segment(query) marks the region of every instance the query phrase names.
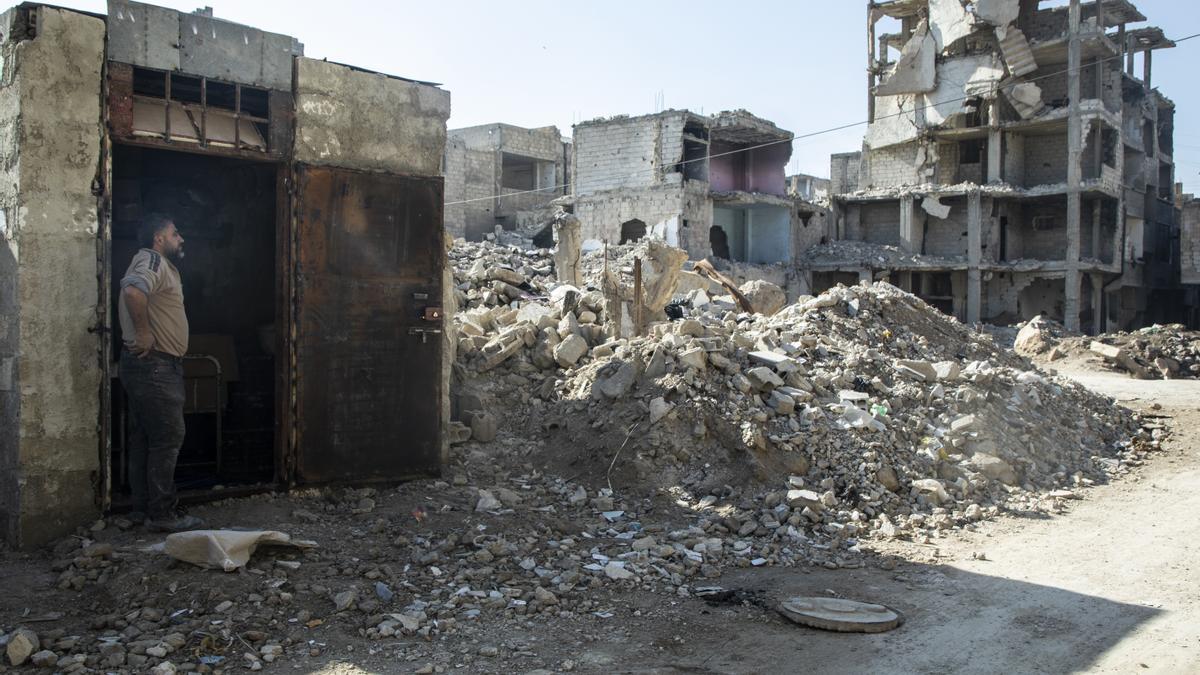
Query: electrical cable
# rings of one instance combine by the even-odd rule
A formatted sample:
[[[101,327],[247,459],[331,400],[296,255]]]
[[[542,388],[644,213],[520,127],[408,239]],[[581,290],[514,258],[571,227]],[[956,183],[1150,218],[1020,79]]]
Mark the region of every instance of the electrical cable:
[[[791,143],[864,125],[872,124],[880,120],[905,116],[944,105],[984,97],[977,94],[947,99],[904,111],[875,117],[871,122],[866,120],[847,123],[821,130],[792,136],[788,138],[771,141],[692,159],[675,162],[672,166],[677,166],[750,151],[787,143]],[[474,198],[449,202],[445,202],[443,206],[450,206],[515,197],[521,195],[543,193],[569,187],[569,182],[548,187],[517,191],[502,195]],[[994,96],[1004,89],[1068,74],[1073,70],[1069,67],[1063,70],[1006,84],[1000,84],[993,86],[990,93]],[[1118,54],[1111,57],[1096,60],[1079,66],[1078,71],[1106,62],[1125,58],[1126,54]],[[629,179],[638,177],[644,173],[655,171],[651,168],[640,170],[621,178]],[[1175,40],[1170,40],[1176,44],[1200,37],[1200,32]]]

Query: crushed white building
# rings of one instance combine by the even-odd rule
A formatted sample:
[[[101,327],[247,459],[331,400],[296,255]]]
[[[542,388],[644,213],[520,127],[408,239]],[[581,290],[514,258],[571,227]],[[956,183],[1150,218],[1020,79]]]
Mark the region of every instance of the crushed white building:
[[[1177,228],[1173,197],[1173,103],[1152,86],[1152,53],[1175,46],[1157,27],[1134,27],[1147,19],[1127,0],[1109,0],[1043,8],[1038,0],[895,0],[868,4],[868,128],[861,153],[834,155],[831,165],[833,197],[828,239],[837,241],[807,253],[801,261],[816,291],[840,281],[883,277],[964,320],[1004,323],[1046,314],[1073,328],[1101,331],[1163,320],[1154,293],[1171,285],[1171,240]]]

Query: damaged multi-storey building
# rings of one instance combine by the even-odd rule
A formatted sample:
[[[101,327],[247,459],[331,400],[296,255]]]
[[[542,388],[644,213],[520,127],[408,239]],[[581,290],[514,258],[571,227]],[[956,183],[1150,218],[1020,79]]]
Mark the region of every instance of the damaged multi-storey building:
[[[180,264],[191,332],[189,356],[184,358],[187,432],[176,475],[184,497],[328,482],[385,480],[438,472],[441,461],[450,347],[443,345],[444,244],[441,169],[450,94],[434,85],[305,57],[297,39],[221,20],[204,11],[190,14],[139,3],[111,0],[106,16],[29,3],[0,14],[0,152],[4,158],[0,188],[0,539],[12,546],[31,547],[70,531],[127,499],[127,409],[115,363],[122,337],[115,316],[117,285],[138,245],[134,234],[144,214],[170,213],[186,240],[187,259]]]
[[[580,221],[584,238],[617,244],[632,242],[650,234],[686,251],[691,259],[714,258],[735,278],[764,278],[789,289],[791,297],[802,291],[792,262],[800,252],[820,242],[825,230],[823,209],[790,194],[785,168],[792,154],[792,133],[742,110],[703,116],[684,110],[670,110],[643,116],[606,118],[574,125],[571,208]]]
[[[1129,1],[1109,0],[1041,8],[1039,0],[895,0],[868,4],[868,128],[861,153],[834,155],[831,170],[834,194],[829,236],[838,241],[811,251],[803,262],[817,291],[835,282],[883,277],[966,321],[1005,323],[1043,314],[1063,321],[1069,328],[1102,331],[1164,319],[1155,291],[1169,285],[1175,215],[1173,204],[1173,103],[1152,87],[1152,53],[1175,46],[1158,28],[1133,26],[1147,20]]]
[[[552,213],[548,212],[550,202],[569,193],[569,176],[571,143],[562,137],[556,126],[525,128],[507,124],[496,123],[448,130],[444,162],[446,200],[445,229],[454,236],[477,242],[498,228],[528,232],[542,225]]]

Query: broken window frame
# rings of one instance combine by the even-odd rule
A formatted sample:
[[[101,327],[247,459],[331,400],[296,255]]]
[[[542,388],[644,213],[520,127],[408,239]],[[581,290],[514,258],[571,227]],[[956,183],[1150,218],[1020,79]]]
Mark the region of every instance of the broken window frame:
[[[232,149],[244,151],[268,153],[272,151],[271,143],[270,92],[264,88],[184,73],[137,66],[133,66],[133,86],[132,99],[135,104],[140,102],[162,107],[164,119],[163,133],[159,135],[143,130],[138,132],[171,143],[177,142],[171,131],[171,117],[172,105],[186,112],[199,114],[197,141],[200,148],[216,147],[229,149],[228,141],[221,140],[213,142],[208,133],[208,119],[210,114],[231,118],[233,122],[234,139]],[[173,82],[178,79],[199,80],[200,98],[199,103],[173,97]],[[226,87],[232,87],[234,98],[233,108],[210,106],[208,100],[209,82]],[[137,92],[137,81],[150,74],[162,75],[163,80],[162,97]],[[244,92],[262,96],[266,106],[264,117],[244,111]],[[262,141],[262,148],[242,141],[241,121],[249,122],[257,127]]]

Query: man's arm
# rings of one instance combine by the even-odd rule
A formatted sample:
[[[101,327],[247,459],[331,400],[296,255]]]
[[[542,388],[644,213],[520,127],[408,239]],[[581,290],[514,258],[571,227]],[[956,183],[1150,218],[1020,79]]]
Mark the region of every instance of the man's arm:
[[[122,293],[131,319],[135,328],[134,345],[131,349],[135,356],[143,357],[150,352],[155,342],[150,329],[148,314],[148,299],[146,293],[132,284],[124,287]]]

